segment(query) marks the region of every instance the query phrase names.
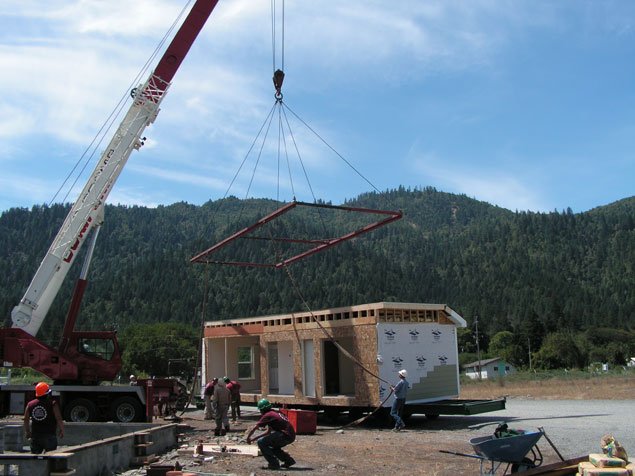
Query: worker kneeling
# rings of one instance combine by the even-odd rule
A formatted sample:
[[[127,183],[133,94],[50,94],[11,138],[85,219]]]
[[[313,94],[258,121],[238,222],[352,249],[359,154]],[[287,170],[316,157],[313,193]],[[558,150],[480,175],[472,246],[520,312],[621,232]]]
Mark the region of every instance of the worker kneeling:
[[[266,399],[262,399],[258,402],[257,407],[261,413],[260,419],[249,432],[246,439],[249,445],[253,441],[257,441],[259,448],[269,465],[262,469],[280,469],[281,466],[287,468],[295,464],[295,460],[286,452],[282,448],[295,440],[295,430],[286,417],[286,416],[272,409],[272,404]],[[267,431],[252,439],[251,437],[256,430],[267,426]]]

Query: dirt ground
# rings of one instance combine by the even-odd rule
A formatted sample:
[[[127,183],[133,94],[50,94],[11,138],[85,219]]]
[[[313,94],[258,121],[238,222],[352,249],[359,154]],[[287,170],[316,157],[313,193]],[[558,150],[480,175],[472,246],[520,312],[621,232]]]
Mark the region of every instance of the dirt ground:
[[[480,462],[476,459],[442,452],[439,450],[473,454],[469,439],[489,434],[495,429],[496,416],[489,417],[492,426],[485,426],[476,434],[474,429],[469,427],[471,420],[461,417],[428,420],[423,416],[412,416],[405,430],[398,432],[391,431],[390,427],[372,420],[359,426],[341,427],[348,423],[344,415],[336,424],[319,419],[316,433],[312,435],[299,435],[294,443],[286,448],[298,463],[288,470],[273,471],[260,469],[267,462],[261,457],[243,456],[235,454],[216,454],[211,461],[180,454],[176,451],[161,456],[161,464],[180,464],[184,469],[200,474],[233,474],[237,475],[292,474],[299,473],[309,475],[333,474],[342,475],[397,475],[416,474],[440,476],[479,474]],[[587,380],[575,383],[572,392],[571,382],[544,382],[502,386],[496,383],[463,387],[461,398],[469,399],[505,397],[509,398],[572,399],[588,399],[607,398],[607,392],[613,399],[633,399],[633,378],[597,381]],[[218,438],[213,436],[213,422],[203,420],[203,411],[189,411],[182,415],[182,422],[188,429],[183,435],[182,447],[195,447],[197,443],[212,444],[237,444],[258,418],[257,411],[249,409],[227,436]],[[541,445],[545,464],[559,461],[555,451],[547,445]]]
[[[444,431],[425,429],[425,417],[413,417],[404,431],[394,432],[388,427],[379,426],[376,422],[342,429],[341,425],[347,424],[343,416],[339,426],[318,420],[317,432],[312,435],[298,435],[295,442],[287,447],[288,452],[297,460],[296,466],[288,470],[272,471],[260,469],[267,462],[261,457],[242,456],[234,454],[216,454],[211,462],[204,462],[202,458],[184,457],[173,452],[162,458],[162,464],[179,462],[183,469],[200,473],[248,475],[273,474],[291,474],[300,473],[308,475],[329,474],[355,475],[414,474],[439,475],[478,474],[479,466],[478,460],[442,453],[438,450],[462,452],[470,450],[467,440],[475,435],[467,428],[449,428]],[[212,422],[202,420],[202,411],[185,413],[182,423],[192,428],[184,436],[183,445],[194,447],[200,442],[206,444],[236,444],[257,419],[257,412],[249,412],[236,424],[232,426],[232,431],[224,437],[213,437]]]

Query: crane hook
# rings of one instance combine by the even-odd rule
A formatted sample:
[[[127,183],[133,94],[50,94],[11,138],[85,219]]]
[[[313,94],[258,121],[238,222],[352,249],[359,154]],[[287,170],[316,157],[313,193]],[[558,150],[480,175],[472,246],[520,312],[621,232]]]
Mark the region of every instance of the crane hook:
[[[274,73],[273,78],[273,83],[276,90],[275,97],[278,101],[281,101],[283,96],[281,92],[282,85],[284,80],[284,73],[281,69],[277,69]]]

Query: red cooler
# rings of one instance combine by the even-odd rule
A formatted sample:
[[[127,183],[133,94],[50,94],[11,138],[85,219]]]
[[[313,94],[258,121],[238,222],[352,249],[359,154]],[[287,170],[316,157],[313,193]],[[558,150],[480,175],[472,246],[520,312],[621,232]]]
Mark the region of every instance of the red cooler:
[[[315,434],[317,426],[317,413],[313,411],[290,409],[281,409],[280,413],[285,414],[297,434]]]

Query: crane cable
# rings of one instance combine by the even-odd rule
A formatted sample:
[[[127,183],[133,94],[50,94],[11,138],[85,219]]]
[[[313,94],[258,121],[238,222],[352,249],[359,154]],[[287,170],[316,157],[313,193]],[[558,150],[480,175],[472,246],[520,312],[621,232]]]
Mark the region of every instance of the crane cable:
[[[312,309],[304,297],[296,281],[290,271],[288,265],[283,266],[295,291],[305,307],[310,314],[312,319],[318,326],[332,343],[348,358],[360,367],[362,370],[378,380],[391,386],[390,382],[383,379],[378,375],[370,370],[356,357],[349,352],[340,344],[336,340],[320,322],[316,317]],[[294,328],[295,326],[295,320],[293,320]]]
[[[379,381],[387,384],[390,391],[379,405],[371,412],[339,428],[344,428],[359,425],[380,411],[394,392],[393,386],[387,381],[366,367],[367,366],[356,357],[346,350],[334,337],[319,321],[316,317],[311,307],[306,300],[300,289],[287,264],[284,264],[283,267],[292,285],[298,296],[310,314],[312,321],[316,323],[329,340],[342,354],[359,367],[362,371],[367,373]],[[299,341],[299,337],[297,333],[296,320],[292,318],[292,321],[297,340]]]
[[[277,201],[279,201],[280,186],[279,181],[281,151],[285,154],[293,195],[295,201],[295,193],[289,161],[289,157],[285,133],[285,126],[289,134],[302,169],[314,202],[317,200],[290,124],[287,111],[291,114],[342,160],[377,192],[377,187],[346,159],[305,121],[283,101],[282,87],[284,79],[284,0],[282,0],[281,12],[282,17],[280,53],[281,61],[281,67],[276,70],[276,40],[277,34],[276,15],[276,0],[271,0],[273,82],[275,90],[275,101],[232,179],[230,184],[223,198],[227,196],[261,135],[262,139],[245,197],[249,194],[271,125],[276,107],[278,107],[278,172]],[[297,282],[286,263],[283,267],[290,282],[299,299],[310,314],[312,320],[339,351],[362,370],[380,382],[387,384],[390,389],[388,394],[375,410],[361,418],[345,426],[359,424],[380,410],[393,393],[392,385],[370,369],[361,361],[342,346],[328,330],[320,323],[303,294]],[[269,229],[270,237],[274,244],[276,256],[281,254],[279,249]],[[209,273],[205,278],[205,293],[204,300],[207,300]],[[205,308],[202,315],[202,327],[204,327]],[[240,215],[244,210],[241,206]]]
[[[276,71],[276,45],[277,27],[276,20],[277,16],[276,11],[276,0],[271,0],[272,40],[272,49],[273,71]],[[285,24],[285,9],[284,0],[281,0],[281,14],[282,20],[280,29],[281,43],[281,66],[280,70],[284,71],[284,44],[285,32],[284,28]]]
[[[202,349],[204,340],[205,318],[207,307],[207,303],[209,276],[209,267],[205,267],[205,271],[203,299],[201,310],[201,318],[199,328],[199,344],[197,347],[197,351],[196,362],[193,370],[194,374],[192,380],[191,388],[186,392],[189,394],[187,403],[181,411],[179,417],[183,416],[187,409],[191,404],[194,397],[194,392],[197,382],[199,379],[198,370],[202,365]]]
[[[49,202],[48,204],[49,208],[70,180],[74,174],[77,174],[65,193],[61,203],[64,203],[86,169],[99,149],[102,143],[114,125],[116,120],[120,116],[133,88],[137,86],[161,51],[174,30],[187,10],[192,0],[188,0],[168,29],[151,54],[121,96],[118,103],[112,110],[81,155],[69,172]],[[81,168],[77,170],[83,160]]]
[[[288,165],[288,156],[284,131],[283,116],[314,201],[317,201],[288,119],[287,110],[303,124],[330,149],[377,191],[379,190],[367,179],[348,161],[327,142],[312,128],[284,103],[281,89],[284,77],[284,0],[282,0],[281,55],[281,69],[276,69],[276,46],[275,42],[276,34],[276,23],[275,0],[271,0],[272,6],[272,39],[273,61],[273,81],[275,89],[276,105],[279,105],[279,132],[278,155],[280,154],[280,136],[284,142],[284,149]],[[365,364],[343,347],[327,329],[317,319],[311,307],[305,298],[296,280],[292,274],[288,265],[284,263],[283,267],[295,292],[310,315],[312,320],[320,329],[331,343],[346,357],[363,371],[367,373],[379,381],[389,385],[390,391],[387,396],[373,412],[344,426],[356,425],[361,423],[381,409],[393,392],[391,384],[369,369]],[[298,338],[295,319],[292,319],[297,340]],[[319,214],[323,225],[325,227],[321,214]],[[277,241],[273,240],[274,246]],[[291,182],[292,190],[294,184]]]

